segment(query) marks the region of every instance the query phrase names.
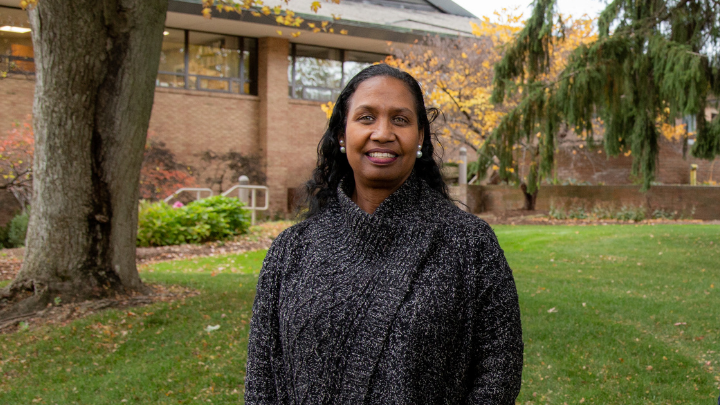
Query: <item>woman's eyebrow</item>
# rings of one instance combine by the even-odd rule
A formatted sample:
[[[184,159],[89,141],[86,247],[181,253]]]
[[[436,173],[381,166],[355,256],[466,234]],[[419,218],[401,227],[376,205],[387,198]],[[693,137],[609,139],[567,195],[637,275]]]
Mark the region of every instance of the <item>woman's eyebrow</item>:
[[[361,105],[353,109],[354,112],[361,111],[375,111],[376,109],[376,108],[370,105]]]
[[[364,111],[368,111],[373,112],[377,111],[377,108],[371,105],[360,105],[353,110],[353,112]],[[413,110],[408,108],[402,107],[398,108],[392,108],[389,110],[393,113],[401,113],[408,114],[412,115],[414,112]]]

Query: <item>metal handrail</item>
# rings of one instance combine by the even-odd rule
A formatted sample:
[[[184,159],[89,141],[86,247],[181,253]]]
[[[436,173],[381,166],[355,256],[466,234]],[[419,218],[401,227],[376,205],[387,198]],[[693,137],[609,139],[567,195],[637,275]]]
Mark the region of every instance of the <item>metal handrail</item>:
[[[251,202],[245,208],[251,211],[251,225],[255,225],[256,219],[256,211],[263,211],[269,209],[269,189],[267,186],[251,185],[244,185],[240,184],[232,187],[226,191],[222,193],[223,196],[227,196],[231,193],[236,190],[240,190],[238,193],[238,198],[243,199],[240,195],[240,191],[245,190],[251,190]],[[263,190],[265,195],[265,203],[263,207],[257,207],[257,198],[256,194],[257,190]]]
[[[166,202],[166,203],[180,193],[184,191],[195,191],[196,193],[196,200],[200,200],[201,198],[201,194],[204,190],[205,191],[209,192],[209,197],[213,196],[213,190],[209,188],[180,188],[163,200]]]

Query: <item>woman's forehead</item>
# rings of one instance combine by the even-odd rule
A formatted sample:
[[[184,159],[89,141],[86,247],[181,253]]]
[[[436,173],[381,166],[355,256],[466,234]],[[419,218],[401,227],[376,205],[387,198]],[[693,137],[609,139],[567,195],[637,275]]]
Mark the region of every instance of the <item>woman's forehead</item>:
[[[360,83],[351,97],[349,101],[349,106],[351,110],[359,109],[390,108],[396,110],[407,109],[414,113],[415,107],[415,100],[412,93],[405,82],[396,78],[387,76],[375,76]]]

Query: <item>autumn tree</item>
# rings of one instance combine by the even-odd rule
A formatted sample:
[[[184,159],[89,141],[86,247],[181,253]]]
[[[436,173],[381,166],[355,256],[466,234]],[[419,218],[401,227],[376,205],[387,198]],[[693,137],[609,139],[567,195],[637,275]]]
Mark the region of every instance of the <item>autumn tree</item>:
[[[593,120],[602,119],[604,130],[602,141],[608,155],[615,156],[622,152],[633,155],[633,173],[643,177],[643,189],[648,189],[654,177],[658,156],[658,143],[663,123],[673,123],[675,119],[684,116],[695,116],[697,123],[697,141],[692,151],[695,156],[710,159],[720,153],[720,118],[707,122],[704,111],[711,94],[720,94],[720,64],[718,42],[720,38],[720,3],[713,0],[688,0],[684,1],[646,0],[641,1],[617,0],[610,2],[599,17],[597,38],[573,46],[566,64],[556,75],[552,74],[552,55],[555,48],[565,43],[567,28],[556,12],[556,0],[536,0],[531,17],[495,68],[493,102],[501,103],[509,96],[520,94],[521,100],[502,120],[488,143],[500,158],[503,175],[512,166],[513,148],[520,142],[537,142],[538,150],[534,175],[528,186],[536,190],[540,177],[550,175],[557,142],[556,135],[561,125],[567,125],[577,133],[594,133]],[[588,146],[593,147],[593,136],[587,136]],[[543,79],[555,75],[553,80]]]
[[[13,282],[0,293],[4,308],[0,308],[0,319],[42,308],[59,296],[63,302],[145,290],[135,265],[135,250],[140,170],[152,106],[168,0],[22,0],[20,4],[29,9],[36,68],[36,84],[33,118],[35,149],[32,207],[23,265]],[[203,0],[204,14],[212,14],[211,7],[217,7],[222,11],[240,11],[259,5],[260,1]],[[297,19],[284,13],[283,24],[297,24]]]
[[[419,81],[427,95],[428,103],[442,111],[444,117],[436,121],[436,126],[442,141],[454,144],[462,144],[476,151],[480,149],[511,105],[511,101],[501,105],[495,105],[490,102],[493,79],[493,67],[502,57],[502,46],[510,41],[514,32],[518,31],[521,15],[515,11],[504,10],[490,18],[485,16],[479,25],[471,22],[473,36],[428,36],[423,41],[404,48],[395,49],[392,56],[386,59],[386,63],[409,73]]]

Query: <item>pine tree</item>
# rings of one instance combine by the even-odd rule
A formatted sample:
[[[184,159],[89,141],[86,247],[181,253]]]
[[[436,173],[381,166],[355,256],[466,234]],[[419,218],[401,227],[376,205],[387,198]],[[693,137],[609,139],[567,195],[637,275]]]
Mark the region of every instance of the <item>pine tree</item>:
[[[613,0],[599,16],[597,39],[577,46],[572,52],[564,69],[552,80],[547,80],[554,48],[564,41],[564,23],[556,11],[556,0],[535,0],[532,15],[495,68],[493,102],[500,103],[507,97],[520,93],[522,101],[504,117],[483,149],[479,163],[488,161],[488,156],[497,156],[500,160],[501,178],[510,179],[513,163],[513,147],[521,142],[532,142],[536,147],[528,180],[528,193],[537,191],[540,179],[551,174],[556,143],[555,136],[561,125],[567,125],[578,133],[592,134],[594,120],[600,119],[605,125],[603,144],[608,155],[615,156],[622,152],[633,154],[633,174],[643,177],[643,190],[648,189],[654,178],[658,157],[660,125],[688,115],[695,117],[697,125],[697,140],[692,150],[694,156],[707,159],[720,155],[720,117],[708,122],[704,114],[710,96],[720,95],[720,0]],[[593,136],[586,136],[589,146],[593,146]]]

